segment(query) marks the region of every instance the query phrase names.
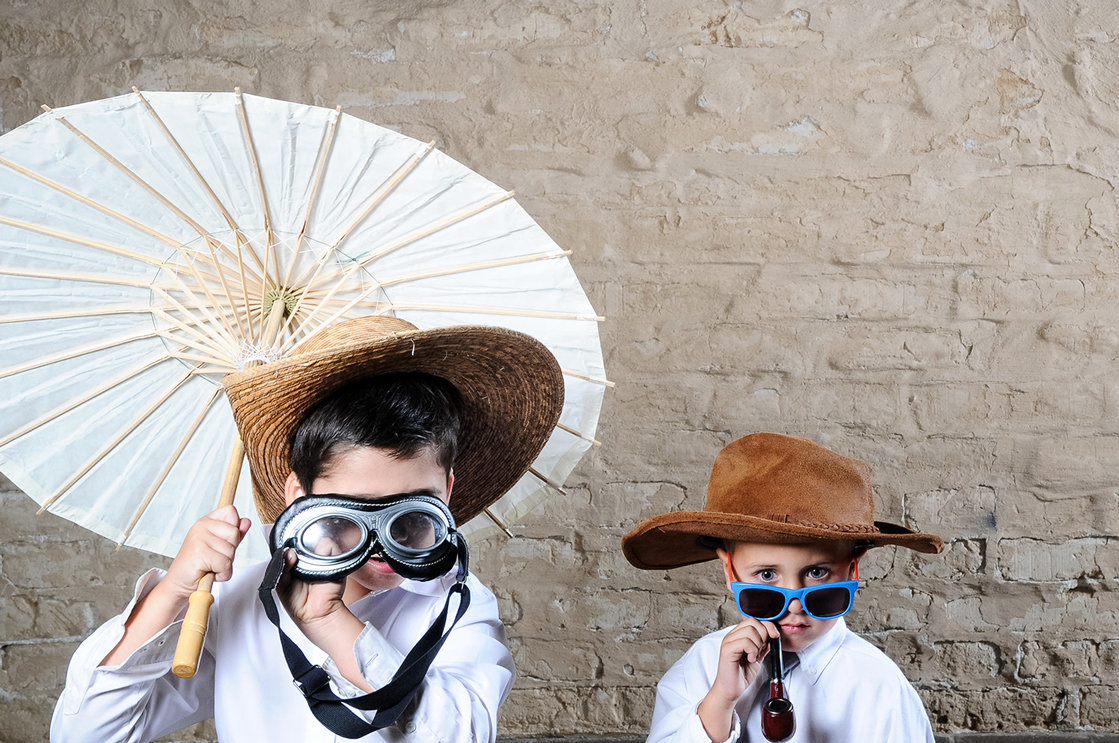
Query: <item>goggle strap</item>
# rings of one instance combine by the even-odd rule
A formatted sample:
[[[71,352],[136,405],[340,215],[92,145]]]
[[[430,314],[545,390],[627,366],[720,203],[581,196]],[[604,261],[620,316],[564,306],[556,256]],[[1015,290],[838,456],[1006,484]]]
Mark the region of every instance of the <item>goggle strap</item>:
[[[464,615],[470,605],[470,592],[465,582],[466,570],[460,566],[458,581],[450,589],[442,611],[429,628],[408,653],[392,680],[379,689],[363,696],[343,700],[330,691],[328,674],[319,666],[311,664],[303,653],[280,627],[278,610],[272,596],[285,567],[284,555],[291,544],[290,540],[275,551],[270,561],[259,589],[259,596],[269,619],[277,628],[285,658],[294,682],[303,694],[312,713],[324,726],[336,734],[349,739],[361,738],[395,723],[419,690],[428,669],[453,628]],[[346,704],[366,711],[379,710],[369,723],[347,709]],[[460,594],[458,609],[450,626],[446,626],[451,598],[456,593]],[[465,539],[458,542],[462,552],[461,563],[466,564]]]
[[[458,567],[456,577],[457,584],[461,584],[465,589],[465,582],[469,572],[469,548],[466,540],[461,534],[456,531],[453,537],[458,551]]]

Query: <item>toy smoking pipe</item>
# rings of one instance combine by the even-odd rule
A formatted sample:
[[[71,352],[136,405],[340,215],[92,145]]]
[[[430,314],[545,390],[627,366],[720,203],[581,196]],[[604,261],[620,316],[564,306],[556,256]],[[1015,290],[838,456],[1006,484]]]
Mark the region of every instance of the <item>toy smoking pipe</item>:
[[[762,733],[767,740],[775,742],[788,740],[794,734],[795,726],[793,706],[786,694],[783,683],[783,662],[780,638],[769,638],[770,676],[770,697],[764,704],[762,712]]]

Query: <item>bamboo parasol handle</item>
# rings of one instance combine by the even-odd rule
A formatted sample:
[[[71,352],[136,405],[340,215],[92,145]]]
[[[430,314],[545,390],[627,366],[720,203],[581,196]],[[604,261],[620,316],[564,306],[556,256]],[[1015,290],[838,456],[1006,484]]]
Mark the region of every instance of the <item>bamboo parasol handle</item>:
[[[196,589],[189,598],[188,609],[181,628],[171,670],[177,677],[190,678],[195,674],[207,629],[209,610],[213,600],[211,590],[215,575],[211,573],[203,576]],[[244,455],[243,444],[238,436],[235,441],[225,476],[219,508],[233,503]]]
[[[214,574],[207,574],[200,580],[197,588],[189,597],[188,610],[181,628],[171,671],[178,677],[189,678],[195,674],[207,628],[209,611],[213,599],[211,590],[214,579]],[[234,442],[233,448],[223,484],[219,508],[233,503],[244,457],[244,444],[238,436]],[[281,330],[286,309],[284,301],[274,300],[266,319],[262,341],[267,344],[274,343]]]

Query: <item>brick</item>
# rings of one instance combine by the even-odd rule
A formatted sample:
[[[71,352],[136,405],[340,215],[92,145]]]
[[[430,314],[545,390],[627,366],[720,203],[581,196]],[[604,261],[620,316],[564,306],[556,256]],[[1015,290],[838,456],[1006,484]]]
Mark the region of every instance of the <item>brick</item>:
[[[951,539],[946,542],[945,552],[937,556],[922,555],[909,557],[905,573],[924,580],[924,585],[943,585],[947,583],[976,583],[985,579],[987,572],[987,540]],[[944,532],[939,526],[933,529]]]
[[[57,696],[50,694],[36,694],[28,695],[3,691],[4,701],[4,723],[0,730],[0,743],[24,743],[28,741],[47,739],[51,715]]]
[[[931,720],[938,729],[964,730],[987,732],[1005,729],[1007,720],[1012,719],[1022,727],[1051,729],[1055,727],[1076,725],[1078,721],[1075,717],[1069,718],[1066,694],[1054,689],[1043,690],[1009,687],[989,687],[967,691],[957,690],[922,694]]]
[[[29,695],[60,692],[64,683],[66,667],[77,643],[71,642],[51,642],[47,643],[11,644],[0,647],[0,689],[7,693],[15,693]]]
[[[1028,682],[1057,685],[1066,680],[1074,680],[1084,683],[1095,680],[1095,670],[1099,649],[1097,641],[1091,640],[1073,640],[1056,643],[1030,641],[1022,644],[1019,649],[1017,675],[1019,679]]]
[[[1025,467],[1026,481],[1039,496],[1047,501],[1092,494],[1104,489],[1113,489],[1115,467],[1119,466],[1119,440],[1111,437],[1090,437],[1046,437],[1039,439],[1034,450],[1024,452],[1026,459],[1022,463]]]
[[[879,320],[888,318],[896,322],[930,310],[931,299],[916,292],[914,286],[878,277],[855,278],[838,273],[809,275],[781,267],[770,267],[762,271],[759,281],[787,286],[787,291],[751,298],[750,304],[764,315],[822,320],[854,319],[861,320]]]
[[[848,331],[844,339],[844,345],[829,355],[829,363],[832,368],[841,371],[876,371],[947,370],[965,366],[968,348],[961,343],[959,335],[950,330],[916,327],[892,332],[884,332],[879,328],[868,328],[862,331]]]
[[[960,297],[958,316],[962,319],[1007,319],[1013,307],[1014,317],[1047,315],[1055,310],[1074,311],[1085,308],[1086,293],[1084,283],[1078,279],[1030,278],[1010,278],[967,270],[958,277],[956,289]]]
[[[640,636],[645,639],[670,640],[674,637],[689,638],[693,641],[728,624],[725,618],[728,614],[733,618],[733,623],[740,621],[740,617],[734,618],[733,601],[724,585],[712,585],[713,592],[698,594],[690,591],[686,592],[660,592],[654,595],[653,610],[658,622],[644,629]],[[720,610],[725,606],[727,611],[721,614]]]
[[[804,385],[795,390],[796,394],[789,394],[786,409],[791,413],[810,420],[826,420],[835,424],[845,424],[873,431],[896,425],[902,403],[896,386],[889,384],[870,384],[863,382],[850,382],[838,381],[821,389],[819,385]]]
[[[994,488],[984,485],[973,485],[962,489],[940,489],[906,494],[904,504],[906,518],[914,523],[925,525],[930,529],[944,531],[946,536],[953,538],[982,537],[995,533],[998,526],[998,493]]]
[[[996,644],[987,642],[962,642],[947,641],[934,643],[934,653],[930,661],[931,668],[922,670],[925,678],[955,678],[962,688],[984,688],[1000,675],[1002,666],[999,649]]]
[[[537,685],[560,687],[579,687],[602,675],[603,661],[596,649],[585,644],[567,643],[560,645],[549,645],[545,652],[526,652],[524,643],[516,638],[510,638],[510,647],[519,675],[523,675],[525,683],[533,682]]]
[[[987,382],[981,385],[963,383],[946,386],[942,384],[921,385],[910,389],[910,401],[920,429],[964,435],[991,419],[1011,421],[1029,431],[1057,433],[1072,423],[1102,422],[1107,412],[1108,392],[1103,384],[1053,381],[1008,385]]]
[[[1114,722],[1114,713],[1119,703],[1119,691],[1113,685],[1093,684],[1082,687],[1081,719],[1083,724],[1106,730],[1112,727]]]
[[[1119,571],[1119,560],[1115,556],[1114,544],[1118,539],[1107,537],[1082,537],[1055,544],[1027,538],[1000,540],[998,544],[997,560],[1001,577],[1006,580],[1019,580],[1039,582],[1087,579],[1102,580],[1114,580]]]
[[[70,597],[56,598],[41,597],[34,595],[14,595],[5,597],[0,604],[0,644],[18,641],[40,640],[47,638],[82,636],[90,632],[100,624],[95,607],[91,603],[74,601]]]

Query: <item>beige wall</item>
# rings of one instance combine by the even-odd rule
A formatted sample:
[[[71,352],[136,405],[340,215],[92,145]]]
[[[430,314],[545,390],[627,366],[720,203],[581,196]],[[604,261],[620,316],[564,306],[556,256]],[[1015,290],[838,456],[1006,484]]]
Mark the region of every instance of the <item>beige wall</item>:
[[[1119,385],[1116,381],[1119,211],[1115,208],[1119,82],[1119,15],[1111,2],[991,0],[776,1],[650,0],[519,2],[185,2],[2,0],[0,7],[0,113],[5,131],[35,116],[39,104],[63,105],[140,88],[232,90],[331,106],[427,140],[506,188],[568,249],[596,308],[608,318],[602,329],[609,374],[615,381],[598,434],[604,443],[569,478],[568,495],[522,522],[515,537],[475,544],[477,572],[498,594],[521,675],[502,716],[504,735],[641,732],[649,722],[655,681],[694,638],[734,619],[714,567],[698,566],[666,574],[636,572],[619,556],[619,538],[640,519],[669,509],[702,507],[706,475],[717,449],[739,435],[760,429],[805,435],[872,464],[881,516],[944,535],[950,549],[934,559],[885,548],[873,553],[851,623],[896,659],[924,696],[937,730],[1119,729]],[[75,642],[122,605],[132,578],[150,561],[34,511],[30,500],[9,488],[0,503],[0,740],[40,740]]]

